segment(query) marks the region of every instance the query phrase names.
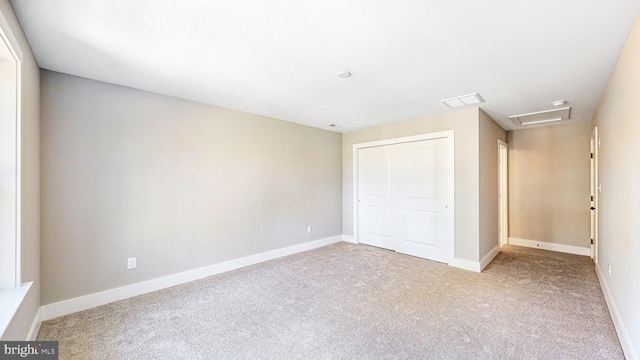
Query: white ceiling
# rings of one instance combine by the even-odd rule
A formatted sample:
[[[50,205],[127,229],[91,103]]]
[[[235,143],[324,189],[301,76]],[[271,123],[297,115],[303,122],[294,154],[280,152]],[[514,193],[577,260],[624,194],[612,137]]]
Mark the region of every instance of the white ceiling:
[[[553,100],[566,99],[572,108],[571,120],[589,122],[640,8],[638,0],[337,0],[306,1],[296,0],[82,0],[12,0],[13,5],[42,68],[327,129],[331,123],[343,125],[339,132],[453,111],[439,102],[443,99],[478,91],[486,101],[480,107],[507,129],[518,129],[507,116],[550,109]],[[335,76],[339,70],[349,70],[353,75],[345,80]]]

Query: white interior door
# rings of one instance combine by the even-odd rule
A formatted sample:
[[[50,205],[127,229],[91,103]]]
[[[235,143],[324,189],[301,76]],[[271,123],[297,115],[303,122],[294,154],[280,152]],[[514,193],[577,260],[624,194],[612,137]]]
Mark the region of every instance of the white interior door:
[[[591,196],[590,200],[591,224],[591,258],[594,259],[595,263],[598,263],[598,195],[600,189],[598,175],[598,152],[599,144],[598,129],[596,126],[591,136],[590,145],[591,143]]]
[[[396,145],[397,161],[395,174],[396,178],[392,185],[395,190],[392,199],[392,228],[398,252],[442,262],[447,262],[447,248],[446,225],[444,218],[447,191],[445,139],[435,139]]]
[[[508,244],[508,161],[507,144],[499,140],[498,144],[499,168],[499,232],[500,246]]]
[[[445,138],[434,139],[359,149],[359,216],[360,242],[393,250],[411,255],[447,263],[448,257],[447,226],[445,213],[447,206],[448,183],[447,170],[448,155]]]
[[[391,146],[382,146],[363,149],[359,151],[359,178],[360,182],[358,187],[359,205],[358,209],[360,233],[360,242],[366,244],[388,249],[395,250],[395,246],[391,237]]]

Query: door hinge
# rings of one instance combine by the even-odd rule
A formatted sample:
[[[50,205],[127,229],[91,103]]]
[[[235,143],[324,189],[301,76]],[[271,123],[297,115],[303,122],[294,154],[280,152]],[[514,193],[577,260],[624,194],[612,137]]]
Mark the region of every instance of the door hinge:
[[[593,158],[593,153],[590,153],[590,158]]]
[[[593,245],[594,244],[594,240],[592,238],[591,240],[591,244]]]

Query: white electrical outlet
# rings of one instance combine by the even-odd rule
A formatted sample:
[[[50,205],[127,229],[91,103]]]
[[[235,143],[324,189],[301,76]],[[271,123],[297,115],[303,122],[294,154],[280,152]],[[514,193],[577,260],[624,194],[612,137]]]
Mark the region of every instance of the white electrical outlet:
[[[611,264],[608,264],[608,276],[611,276],[612,271],[612,267]]]
[[[136,267],[136,257],[132,257],[127,259],[127,268],[128,270],[135,269]]]
[[[312,227],[310,224],[307,228],[307,233],[312,233]]]

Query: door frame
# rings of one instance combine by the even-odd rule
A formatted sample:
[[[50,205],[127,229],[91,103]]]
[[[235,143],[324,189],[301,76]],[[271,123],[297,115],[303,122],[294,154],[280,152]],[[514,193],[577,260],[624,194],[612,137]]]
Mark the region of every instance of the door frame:
[[[352,186],[353,192],[353,215],[352,219],[355,243],[360,243],[359,238],[359,220],[358,205],[359,201],[358,197],[359,191],[359,150],[365,148],[428,140],[439,139],[447,139],[445,147],[447,151],[447,183],[448,189],[446,198],[445,227],[447,230],[447,253],[448,263],[452,263],[455,255],[455,178],[454,174],[455,168],[454,130],[445,131],[395,138],[353,144],[353,151],[352,155],[353,159],[353,182]]]
[[[499,247],[508,244],[508,231],[509,227],[508,212],[508,144],[504,141],[498,138],[498,182],[499,190],[498,192],[499,196],[498,200],[499,210],[498,226],[499,242]],[[502,149],[504,149],[504,159],[502,159]]]
[[[600,142],[597,125],[595,126],[590,138],[591,154],[590,164],[591,170],[590,187],[591,197],[590,206],[594,208],[594,210],[590,210],[591,234],[591,239],[594,243],[590,245],[591,251],[591,257],[597,265],[598,263],[598,257],[599,239],[598,235],[599,199],[599,192],[601,191],[601,187],[599,183],[599,165],[598,163]]]

